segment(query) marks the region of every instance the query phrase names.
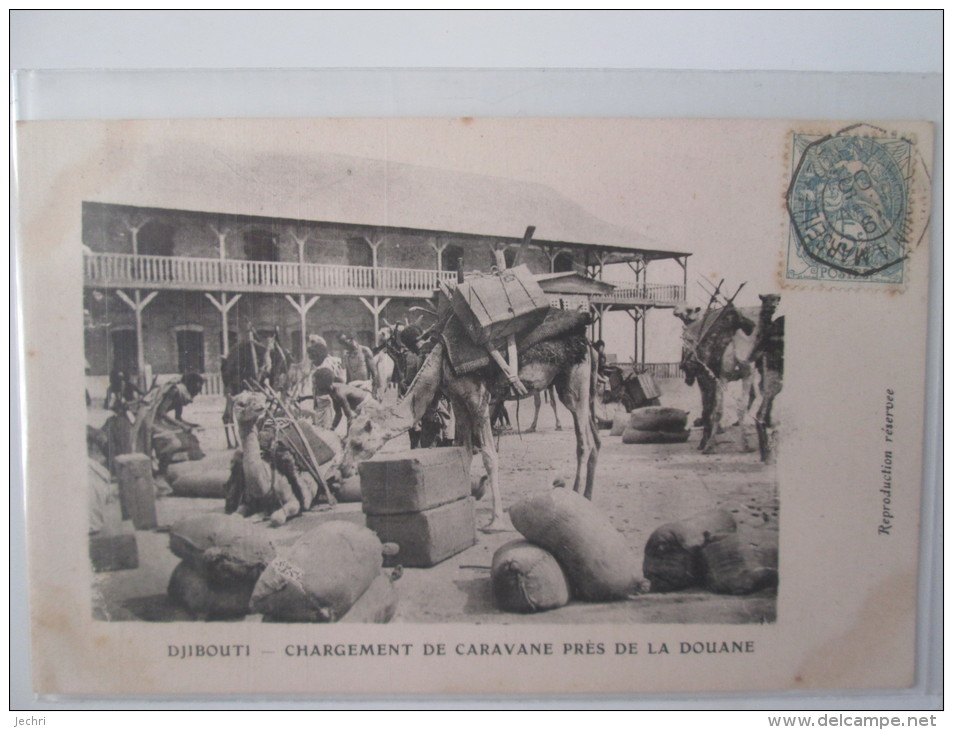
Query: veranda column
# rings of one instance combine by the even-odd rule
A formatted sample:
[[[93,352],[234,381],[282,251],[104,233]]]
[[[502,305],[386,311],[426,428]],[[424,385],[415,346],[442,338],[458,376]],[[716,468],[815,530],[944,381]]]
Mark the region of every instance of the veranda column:
[[[302,357],[302,361],[306,361],[307,347],[307,327],[306,322],[308,313],[321,296],[314,296],[309,299],[303,294],[299,294],[297,302],[291,295],[286,294],[285,298],[299,314],[300,324],[300,340]]]
[[[378,339],[380,327],[379,323],[380,315],[391,299],[386,297],[382,302],[376,294],[373,298],[373,303],[369,302],[366,297],[359,297],[359,299],[369,310],[372,314],[373,318],[374,334],[374,340],[375,346],[379,345]]]
[[[220,301],[215,299],[210,293],[204,293],[205,296],[221,314],[222,338],[222,356],[227,357],[229,353],[228,328],[228,312],[237,302],[240,298],[242,294],[236,294],[229,299],[225,292],[219,293]]]
[[[145,380],[144,340],[143,335],[142,312],[149,303],[154,299],[158,292],[152,291],[143,298],[139,289],[134,290],[132,299],[124,291],[116,289],[117,296],[133,310],[135,319],[135,327],[137,346],[137,363],[139,383],[140,388],[145,391],[147,384]]]

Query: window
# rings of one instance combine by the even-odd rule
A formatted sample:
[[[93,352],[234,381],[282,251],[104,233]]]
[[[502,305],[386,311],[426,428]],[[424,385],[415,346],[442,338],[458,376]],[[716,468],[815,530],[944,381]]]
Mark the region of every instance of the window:
[[[575,263],[571,254],[564,252],[560,252],[555,258],[553,264],[553,269],[554,273],[571,272],[575,271]]]
[[[174,252],[174,245],[173,241],[174,231],[173,226],[157,221],[149,221],[140,228],[137,235],[137,246],[139,255],[172,256]]]
[[[347,259],[348,265],[369,267],[373,265],[373,257],[371,248],[367,240],[361,237],[351,238],[347,240]]]
[[[244,249],[247,260],[273,262],[278,261],[278,236],[270,232],[258,229],[245,231],[244,238]]]
[[[441,270],[446,271],[455,271],[462,269],[464,260],[464,251],[463,247],[455,245],[448,245],[440,252]]]
[[[190,329],[180,329],[176,331],[176,340],[178,360],[178,373],[194,372],[204,373],[205,367],[204,334],[201,329]]]
[[[112,331],[110,336],[112,349],[111,370],[121,370],[126,373],[138,373],[138,351],[136,335],[134,329],[118,329]]]

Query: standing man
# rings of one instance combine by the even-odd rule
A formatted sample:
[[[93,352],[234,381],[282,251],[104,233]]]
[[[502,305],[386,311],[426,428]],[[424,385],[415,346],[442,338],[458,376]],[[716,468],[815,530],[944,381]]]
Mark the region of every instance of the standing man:
[[[345,346],[344,364],[347,375],[347,383],[372,391],[374,372],[373,361],[373,354],[370,348],[359,344],[351,333],[340,334],[339,341]]]

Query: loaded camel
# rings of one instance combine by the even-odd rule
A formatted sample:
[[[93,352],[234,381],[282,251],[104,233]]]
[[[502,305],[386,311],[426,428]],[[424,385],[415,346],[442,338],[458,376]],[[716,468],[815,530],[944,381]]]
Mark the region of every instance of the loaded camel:
[[[720,368],[717,372],[723,391],[730,382],[740,382],[741,395],[737,403],[737,417],[734,425],[743,427],[748,412],[756,399],[755,378],[755,368],[751,361],[753,349],[757,338],[757,328],[750,335],[740,328],[735,333],[723,354]],[[675,307],[673,315],[682,321],[686,330],[683,336],[697,337],[700,327],[698,323],[702,316],[702,308],[698,306],[690,306],[682,304]],[[691,385],[690,379],[686,377],[687,384]]]
[[[239,431],[240,451],[236,451],[232,466],[232,475],[227,486],[226,512],[236,511],[245,518],[263,512],[269,514],[271,526],[279,526],[310,508],[317,497],[319,488],[315,479],[307,472],[296,470],[290,453],[273,450],[275,464],[270,464],[262,458],[262,448],[259,432],[259,422],[268,409],[268,398],[264,393],[244,391],[234,397],[231,408]]]
[[[276,330],[256,333],[252,332],[248,340],[231,350],[227,356],[221,359],[221,371],[226,404],[222,418],[225,428],[228,447],[232,449],[233,412],[233,399],[244,390],[247,382],[269,386],[280,392],[284,392],[288,386],[291,358],[279,343]]]
[[[357,416],[349,428],[341,474],[346,478],[353,474],[359,462],[369,459],[389,440],[407,431],[422,417],[433,400],[441,393],[447,396],[452,405],[456,421],[456,443],[481,453],[491,490],[493,506],[492,520],[485,530],[501,529],[504,518],[499,483],[499,464],[492,431],[490,405],[505,397],[508,381],[492,364],[464,375],[454,373],[443,340],[438,340],[424,360],[416,376],[401,399],[392,407],[368,407]],[[534,344],[521,353],[518,378],[527,390],[539,392],[554,384],[561,400],[573,415],[576,437],[577,470],[573,488],[577,493],[585,482],[584,497],[591,499],[600,442],[594,419],[593,395],[595,374],[584,325]]]
[[[750,357],[755,364],[761,377],[760,387],[762,396],[762,401],[756,417],[756,423],[761,459],[765,462],[769,461],[771,451],[768,430],[772,424],[771,414],[773,402],[782,389],[784,356],[784,317],[773,318],[780,301],[780,295],[775,294],[759,295],[762,303],[758,325],[758,335]]]
[[[724,368],[726,351],[731,347],[733,339],[739,330],[750,336],[756,325],[740,313],[729,299],[723,308],[708,311],[695,322],[685,328],[682,360],[680,366],[686,376],[686,383],[690,385],[697,379],[701,391],[702,403],[702,437],[698,448],[705,453],[713,453],[715,449],[717,429],[722,417],[724,393],[726,382]],[[743,423],[741,433],[743,443],[745,439]]]

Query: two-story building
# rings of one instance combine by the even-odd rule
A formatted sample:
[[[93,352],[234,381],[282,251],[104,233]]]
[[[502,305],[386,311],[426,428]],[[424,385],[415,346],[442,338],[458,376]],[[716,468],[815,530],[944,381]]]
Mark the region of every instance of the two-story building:
[[[411,165],[381,165],[334,156],[344,181],[330,197],[329,216],[340,212],[339,196],[355,195],[353,173],[389,181],[389,194],[399,201],[415,196],[417,216],[397,209],[374,221],[373,205],[363,220],[341,220],[288,217],[282,205],[267,206],[241,187],[241,175],[224,185],[218,177],[213,196],[202,190],[197,171],[183,176],[183,186],[168,195],[150,188],[114,200],[83,203],[85,347],[93,393],[105,389],[105,377],[113,367],[161,376],[195,370],[207,374],[209,392],[220,392],[219,360],[252,329],[273,328],[296,359],[301,359],[306,335],[318,332],[335,348],[338,334],[348,331],[370,346],[382,322],[416,318],[413,307],[432,297],[439,280],[454,282],[458,271],[490,270],[498,249],[512,263],[527,225],[537,225],[539,232],[520,257],[532,272],[546,276],[547,289],[559,306],[589,306],[599,318],[592,336],[601,336],[610,314],[627,312],[617,325],[641,326],[644,359],[645,311],[684,302],[688,254],[627,244],[627,233],[591,218],[546,188],[445,171],[428,175]],[[648,283],[647,267],[665,259],[681,268],[679,280],[666,284]],[[573,272],[602,280],[607,270],[627,272],[626,279],[601,288],[581,287]],[[426,190],[414,185],[406,183],[429,179]],[[313,215],[321,206],[295,208]],[[204,206],[200,210],[188,207],[190,199]]]

